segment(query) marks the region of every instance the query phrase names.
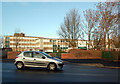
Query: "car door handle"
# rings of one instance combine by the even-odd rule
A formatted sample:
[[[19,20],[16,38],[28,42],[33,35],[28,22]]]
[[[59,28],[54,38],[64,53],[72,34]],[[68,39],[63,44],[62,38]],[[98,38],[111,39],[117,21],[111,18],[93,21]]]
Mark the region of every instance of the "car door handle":
[[[34,60],[36,60],[35,58]]]
[[[24,57],[23,59],[25,59]]]

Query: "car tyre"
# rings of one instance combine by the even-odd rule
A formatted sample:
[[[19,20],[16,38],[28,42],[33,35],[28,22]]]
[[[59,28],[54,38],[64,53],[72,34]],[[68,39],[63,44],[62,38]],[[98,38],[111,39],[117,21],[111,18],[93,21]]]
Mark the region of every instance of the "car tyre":
[[[49,70],[52,71],[56,70],[56,65],[54,63],[50,63],[48,67]]]
[[[22,70],[24,68],[24,64],[22,62],[18,62],[16,65],[16,66],[18,70]]]

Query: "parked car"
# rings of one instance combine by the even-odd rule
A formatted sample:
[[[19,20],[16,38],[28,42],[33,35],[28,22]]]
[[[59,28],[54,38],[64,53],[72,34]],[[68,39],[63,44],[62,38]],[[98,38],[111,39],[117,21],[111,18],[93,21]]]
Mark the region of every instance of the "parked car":
[[[15,64],[17,69],[20,70],[25,68],[26,67],[35,67],[48,68],[50,70],[62,69],[63,68],[63,64],[64,65],[62,60],[54,57],[52,57],[49,55],[41,51],[24,51],[22,52],[18,55],[16,56],[15,63],[13,64]]]

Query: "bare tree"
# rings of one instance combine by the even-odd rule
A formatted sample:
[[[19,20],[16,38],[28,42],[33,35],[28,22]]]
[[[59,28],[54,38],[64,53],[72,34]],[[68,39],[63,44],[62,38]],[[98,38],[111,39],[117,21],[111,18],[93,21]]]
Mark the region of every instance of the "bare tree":
[[[91,41],[91,37],[93,28],[95,28],[97,24],[98,20],[98,14],[96,10],[88,9],[90,10],[83,11],[84,15],[83,23],[84,27],[84,29],[85,27],[87,31],[85,31],[88,36],[88,48],[89,50],[91,45],[92,47]]]
[[[116,1],[116,6],[115,4],[116,10],[119,10],[115,12],[115,16],[113,24],[114,24],[114,30],[111,37],[112,37],[112,42],[115,48],[120,48],[120,23],[119,25],[120,21],[119,23],[120,19],[119,16],[120,18],[120,13],[119,8],[120,10],[119,2],[117,3]]]
[[[103,37],[104,45],[103,43],[104,47],[105,49],[107,44],[109,49],[110,47],[110,36],[112,36],[116,31],[117,26],[118,22],[118,14],[117,10],[118,12],[117,6],[117,2],[105,2],[101,3],[101,2],[96,5],[98,6],[96,6],[99,13],[98,16],[99,14],[99,26],[101,30],[102,33],[103,31]]]
[[[64,18],[64,23],[60,25],[60,30],[58,32],[59,36],[63,38],[64,39],[66,39],[64,40],[70,43],[68,44],[72,47],[76,47],[77,45],[78,38],[82,37],[81,34],[82,36],[83,32],[80,26],[80,16],[78,12],[78,10],[74,9],[72,10],[67,14],[66,15]]]

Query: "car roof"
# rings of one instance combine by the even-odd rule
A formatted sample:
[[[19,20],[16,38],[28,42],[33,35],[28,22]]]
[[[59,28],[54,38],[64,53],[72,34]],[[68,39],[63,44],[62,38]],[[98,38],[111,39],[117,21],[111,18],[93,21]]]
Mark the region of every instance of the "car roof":
[[[41,51],[22,51],[25,52],[43,52]]]

